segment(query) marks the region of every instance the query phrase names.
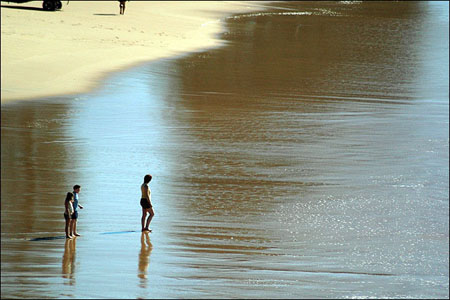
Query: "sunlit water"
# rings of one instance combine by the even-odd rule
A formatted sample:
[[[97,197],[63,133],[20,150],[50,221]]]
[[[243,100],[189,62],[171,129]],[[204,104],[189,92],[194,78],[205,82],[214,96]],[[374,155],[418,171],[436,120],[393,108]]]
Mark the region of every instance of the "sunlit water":
[[[347,2],[281,3],[263,13],[228,18],[225,47],[176,59],[155,62],[112,75],[94,93],[2,106],[1,141],[1,281],[3,298],[338,298],[445,298],[449,297],[448,114],[448,2]],[[74,184],[81,184],[79,230],[83,236],[71,241],[60,239],[31,241],[41,237],[56,237],[64,234],[63,199]],[[150,185],[156,213],[149,236],[140,233],[139,187],[146,172],[154,175]]]

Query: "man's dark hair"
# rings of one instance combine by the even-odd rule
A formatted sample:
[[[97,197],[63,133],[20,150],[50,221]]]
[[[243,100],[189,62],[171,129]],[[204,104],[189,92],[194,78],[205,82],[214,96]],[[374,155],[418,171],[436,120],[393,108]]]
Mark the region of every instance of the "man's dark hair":
[[[145,183],[149,183],[151,181],[152,177],[152,175],[148,174],[146,176],[145,174],[144,181]]]
[[[73,191],[74,190],[81,188],[81,186],[79,185],[74,185],[73,187]]]

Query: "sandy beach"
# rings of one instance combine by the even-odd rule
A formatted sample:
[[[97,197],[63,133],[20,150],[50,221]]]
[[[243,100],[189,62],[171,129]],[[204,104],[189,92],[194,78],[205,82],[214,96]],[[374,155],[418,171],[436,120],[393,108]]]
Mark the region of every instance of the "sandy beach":
[[[42,1],[33,1],[21,4],[1,2],[1,104],[18,99],[33,99],[43,97],[84,92],[96,86],[101,78],[110,72],[132,66],[144,61],[148,61],[217,46],[221,43],[216,37],[223,29],[221,20],[228,15],[235,13],[262,10],[267,3],[235,1],[190,1],[182,2],[160,1],[135,1],[127,2],[124,16],[119,14],[119,6],[117,1],[78,1],[64,2],[61,11],[48,12],[41,9]]]

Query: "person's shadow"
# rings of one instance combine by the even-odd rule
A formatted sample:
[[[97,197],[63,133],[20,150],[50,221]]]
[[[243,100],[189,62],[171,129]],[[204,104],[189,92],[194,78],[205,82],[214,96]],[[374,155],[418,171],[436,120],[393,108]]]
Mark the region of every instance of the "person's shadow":
[[[72,238],[74,239],[66,239],[65,243],[65,247],[62,259],[62,274],[63,278],[69,279],[68,284],[72,286],[75,282],[75,275],[74,277],[75,269],[75,258],[76,242],[76,238]]]
[[[141,248],[139,253],[138,272],[138,277],[140,278],[140,282],[139,286],[143,288],[147,288],[147,271],[149,264],[150,259],[149,258],[153,247],[151,241],[150,242],[149,232],[145,232],[147,231],[141,233]]]

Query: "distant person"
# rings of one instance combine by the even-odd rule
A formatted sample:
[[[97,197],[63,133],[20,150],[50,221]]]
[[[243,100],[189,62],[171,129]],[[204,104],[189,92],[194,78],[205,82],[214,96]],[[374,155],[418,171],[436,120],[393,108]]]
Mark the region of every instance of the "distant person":
[[[77,226],[78,212],[77,210],[78,208],[83,209],[83,205],[82,207],[78,202],[78,195],[81,189],[80,185],[74,185],[73,190],[74,199],[73,204],[74,213],[72,215],[72,228],[71,235],[74,236],[80,236],[80,235],[77,231]]]
[[[65,223],[65,230],[66,238],[69,239],[75,237],[71,235],[72,229],[73,223],[72,225],[72,220],[71,218],[74,212],[73,204],[74,198],[73,200],[74,196],[72,193],[68,192],[65,199],[65,209],[64,213]]]
[[[125,11],[125,3],[126,1],[119,0],[120,12],[121,15],[123,15]]]
[[[148,174],[144,176],[144,182],[141,186],[141,197],[140,204],[142,208],[142,217],[141,219],[142,231],[152,231],[149,227],[151,221],[154,215],[154,213],[151,201],[151,191],[148,185],[152,178],[153,177],[149,174]],[[148,218],[147,219],[147,214],[149,214]]]

